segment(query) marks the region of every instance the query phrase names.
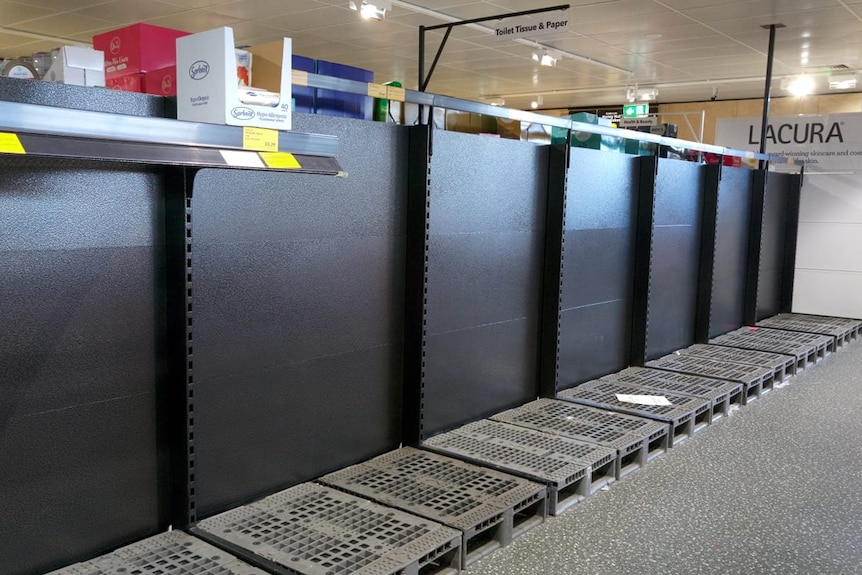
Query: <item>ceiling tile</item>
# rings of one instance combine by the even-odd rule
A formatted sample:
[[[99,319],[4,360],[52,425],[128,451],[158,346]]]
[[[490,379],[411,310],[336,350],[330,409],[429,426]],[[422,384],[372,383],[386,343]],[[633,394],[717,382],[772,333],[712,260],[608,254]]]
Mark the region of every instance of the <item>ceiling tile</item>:
[[[203,10],[198,10],[191,12],[186,12],[154,18],[147,21],[151,24],[194,33],[205,31],[225,26],[230,26],[237,21],[237,19]]]
[[[155,18],[185,11],[185,9],[176,5],[153,1],[147,1],[131,3],[127,0],[116,0],[77,10],[72,13],[126,25]]]
[[[301,31],[319,28],[326,28],[342,24],[350,24],[355,26],[365,34],[374,34],[374,25],[381,24],[381,22],[362,20],[356,12],[348,9],[346,1],[342,7],[331,6],[277,16],[267,19],[267,24],[293,31]]]
[[[801,11],[807,11],[831,8],[840,8],[839,0],[782,0],[778,3],[774,0],[750,0],[745,2],[728,2],[707,7],[684,10],[685,14],[701,22],[713,23],[728,20],[740,20],[744,19],[755,20],[763,24],[770,24],[776,22],[788,23],[784,21],[784,14]]]
[[[20,22],[47,16],[51,15],[52,11],[45,8],[41,8],[31,5],[5,1],[0,1],[0,14],[3,14],[0,18],[0,24],[5,27],[14,26]]]
[[[66,12],[98,4],[106,0],[28,0],[25,2],[18,0],[21,3],[36,7],[50,10],[56,12]]]
[[[292,0],[288,2],[284,0],[240,0],[214,5],[207,9],[211,12],[245,20],[268,20],[273,17],[315,9],[319,9],[323,7],[320,3],[313,0]]]
[[[109,21],[73,13],[64,13],[36,19],[19,24],[18,28],[22,30],[37,32],[48,36],[52,36],[60,38],[69,38],[74,36],[91,30],[103,28],[113,24]]]

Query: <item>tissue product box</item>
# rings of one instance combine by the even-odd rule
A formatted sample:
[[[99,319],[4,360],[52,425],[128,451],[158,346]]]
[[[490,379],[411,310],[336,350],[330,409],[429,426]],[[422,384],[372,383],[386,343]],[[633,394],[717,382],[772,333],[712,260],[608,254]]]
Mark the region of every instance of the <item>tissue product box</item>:
[[[104,55],[102,51],[78,46],[63,46],[44,78],[48,81],[84,86],[105,86]]]
[[[139,73],[162,69],[176,64],[176,39],[190,34],[182,31],[145,24],[136,24],[127,27],[94,36],[93,41],[94,48],[104,52],[105,72],[107,79]]]

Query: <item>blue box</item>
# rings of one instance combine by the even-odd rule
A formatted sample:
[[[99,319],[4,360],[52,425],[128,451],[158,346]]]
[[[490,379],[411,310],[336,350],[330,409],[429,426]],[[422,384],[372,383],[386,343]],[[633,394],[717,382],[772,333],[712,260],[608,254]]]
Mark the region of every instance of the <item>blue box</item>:
[[[364,95],[321,89],[316,89],[316,113],[327,115],[361,119],[372,120],[373,114],[373,99]],[[373,82],[374,76],[372,71],[337,63],[317,60],[317,74],[369,83]]]
[[[307,86],[294,86],[292,88],[292,97],[294,101],[294,111],[313,114],[315,110],[315,89]],[[292,57],[292,69],[304,71],[310,73],[316,73],[316,62],[314,59],[293,54]]]

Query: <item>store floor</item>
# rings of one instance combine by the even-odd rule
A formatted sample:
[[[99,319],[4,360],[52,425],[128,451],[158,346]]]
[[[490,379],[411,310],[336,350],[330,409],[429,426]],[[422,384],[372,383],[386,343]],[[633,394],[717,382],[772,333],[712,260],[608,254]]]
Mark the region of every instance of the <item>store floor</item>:
[[[525,535],[471,567],[467,575],[672,574],[862,574],[862,342],[857,341],[790,379],[789,383],[703,431],[646,466]]]

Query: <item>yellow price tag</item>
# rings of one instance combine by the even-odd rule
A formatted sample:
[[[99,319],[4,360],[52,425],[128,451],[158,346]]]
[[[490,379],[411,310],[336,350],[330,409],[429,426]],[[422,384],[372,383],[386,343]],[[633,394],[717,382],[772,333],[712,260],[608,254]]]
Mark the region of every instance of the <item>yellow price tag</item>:
[[[267,166],[274,169],[299,169],[301,166],[292,153],[282,152],[261,152],[260,155]]]
[[[274,152],[278,150],[279,131],[275,130],[263,128],[243,127],[243,148],[249,150]]]
[[[374,98],[385,99],[387,98],[387,86],[382,84],[370,83],[368,85],[367,95]]]
[[[387,86],[387,95],[388,99],[396,101],[404,102],[406,96],[404,88],[400,87],[391,86]]]
[[[299,86],[308,86],[308,72],[299,70],[291,70],[291,81],[292,85]]]
[[[19,154],[24,154],[26,153],[17,135],[13,133],[8,133],[0,132],[0,153]]]

